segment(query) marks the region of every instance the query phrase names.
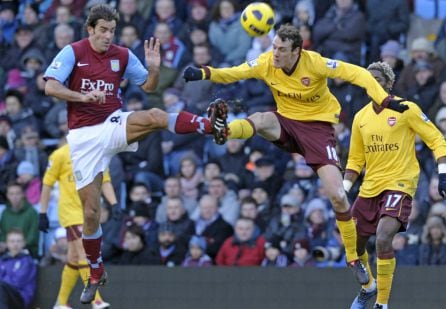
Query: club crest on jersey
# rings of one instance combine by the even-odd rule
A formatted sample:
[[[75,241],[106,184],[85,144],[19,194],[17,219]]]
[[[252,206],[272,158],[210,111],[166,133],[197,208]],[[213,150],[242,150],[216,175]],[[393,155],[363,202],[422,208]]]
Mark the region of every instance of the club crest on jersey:
[[[54,70],[58,70],[62,65],[63,64],[59,61],[53,61],[53,62],[50,67],[50,68]]]
[[[336,60],[328,59],[326,63],[326,66],[329,68],[335,69],[337,66],[337,62]]]
[[[396,117],[388,117],[387,121],[390,127],[391,125],[391,127],[394,126],[396,123]]]
[[[303,85],[307,87],[310,86],[311,81],[309,77],[305,77],[301,78],[301,81]]]
[[[114,72],[119,72],[120,68],[120,64],[119,60],[110,60],[111,70]]]

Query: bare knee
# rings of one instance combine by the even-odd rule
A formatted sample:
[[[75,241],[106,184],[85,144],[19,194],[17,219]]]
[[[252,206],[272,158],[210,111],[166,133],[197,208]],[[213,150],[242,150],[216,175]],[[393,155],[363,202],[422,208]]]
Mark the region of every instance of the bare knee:
[[[329,198],[335,211],[338,212],[347,212],[349,209],[349,204],[347,198],[347,197],[343,188],[339,188],[341,189],[336,190],[330,194],[329,193]]]
[[[376,237],[376,242],[377,252],[379,253],[383,253],[390,252],[393,250],[392,247],[392,240],[393,238],[386,234],[377,234]]]
[[[167,117],[167,113],[164,111],[158,108],[153,108],[146,111],[144,111],[146,120],[146,125],[150,127],[150,129],[154,130],[159,129],[163,129],[167,128],[167,121],[168,123]]]

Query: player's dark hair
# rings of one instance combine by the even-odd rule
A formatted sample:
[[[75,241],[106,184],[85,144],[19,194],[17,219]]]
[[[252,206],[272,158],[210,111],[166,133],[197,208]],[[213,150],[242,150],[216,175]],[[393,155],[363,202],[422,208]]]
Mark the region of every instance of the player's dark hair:
[[[300,34],[298,29],[294,26],[290,24],[282,24],[276,34],[283,41],[284,41],[288,40],[292,42],[292,50],[295,50],[297,47],[302,48],[303,42],[303,40]]]
[[[92,7],[88,16],[85,22],[85,30],[89,27],[95,28],[96,24],[97,24],[98,20],[102,19],[106,21],[111,21],[115,20],[117,24],[119,20],[119,15],[116,10],[108,5],[104,4],[100,4]]]

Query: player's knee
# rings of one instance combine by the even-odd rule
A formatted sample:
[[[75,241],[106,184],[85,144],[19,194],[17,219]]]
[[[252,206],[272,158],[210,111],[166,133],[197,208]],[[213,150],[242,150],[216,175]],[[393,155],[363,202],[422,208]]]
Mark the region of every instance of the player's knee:
[[[341,188],[337,190],[334,190],[330,195],[329,193],[329,198],[335,210],[339,212],[343,212],[348,211],[349,207],[347,200],[345,191]]]
[[[153,108],[151,109],[146,111],[147,125],[151,127],[153,129],[164,129],[167,123],[167,113],[164,111],[158,108]]]
[[[91,222],[97,220],[97,219],[99,216],[99,209],[97,209],[94,207],[85,207],[84,212],[84,220],[87,222]]]

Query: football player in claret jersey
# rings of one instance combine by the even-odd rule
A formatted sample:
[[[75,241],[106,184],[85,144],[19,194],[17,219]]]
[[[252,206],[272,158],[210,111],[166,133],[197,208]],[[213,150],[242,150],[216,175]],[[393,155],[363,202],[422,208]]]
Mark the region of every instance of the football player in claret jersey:
[[[56,303],[53,309],[69,309],[68,302],[71,293],[74,288],[80,276],[84,284],[88,282],[89,270],[84,249],[81,242],[82,225],[84,220],[81,201],[77,192],[69,152],[69,145],[65,144],[53,152],[49,158],[47,169],[43,178],[43,183],[40,203],[39,228],[42,232],[47,232],[49,225],[47,214],[48,207],[52,189],[57,181],[59,185],[58,214],[60,225],[66,229],[68,243],[67,262],[63,269],[61,279],[60,287]],[[108,170],[104,174],[102,188],[102,192],[107,202],[114,207],[118,208],[116,195],[112,186],[110,176]],[[103,301],[98,290],[92,304],[92,309],[108,308],[111,305]]]
[[[358,258],[356,251],[356,230],[350,214],[350,206],[342,186],[342,177],[336,151],[333,124],[339,122],[340,105],[327,86],[327,78],[339,78],[365,88],[369,96],[383,106],[403,112],[407,107],[390,97],[367,71],[360,67],[340,61],[325,58],[315,52],[302,49],[302,39],[297,28],[290,25],[282,25],[273,40],[273,50],[262,54],[258,58],[232,68],[219,68],[205,67],[199,68],[189,67],[182,73],[186,81],[207,79],[220,83],[229,83],[244,79],[254,78],[263,80],[269,87],[273,94],[277,107],[277,111],[254,113],[245,119],[235,120],[230,123],[227,130],[225,125],[227,108],[224,104],[219,103],[210,105],[210,116],[216,142],[224,143],[226,139],[248,139],[256,133],[287,151],[300,153],[319,176],[334,208],[336,219],[346,250],[347,261],[359,283],[363,284],[369,281],[366,270]]]
[[[112,44],[119,15],[115,9],[105,4],[100,4],[91,8],[85,24],[89,37],[65,46],[54,59],[44,74],[46,94],[67,101],[69,133],[67,137],[76,185],[84,210],[84,218],[82,240],[90,268],[90,276],[88,282],[81,295],[81,303],[91,303],[98,287],[106,282],[107,278],[100,252],[102,233],[99,223],[100,211],[100,198],[103,174],[114,154],[124,151],[137,151],[137,141],[154,131],[164,129],[180,134],[193,133],[211,134],[212,130],[209,120],[186,112],[168,113],[156,108],[133,112],[121,112],[122,101],[119,87],[122,79],[128,79],[147,92],[152,91],[157,87],[160,65],[160,41],[153,38],[144,42],[145,62],[147,69],[129,49]]]
[[[344,177],[344,189],[348,192],[360,173],[365,167],[365,175],[357,198],[352,206],[352,215],[357,222],[357,248],[358,256],[366,266],[370,279],[368,283],[363,285],[360,292],[351,305],[352,309],[367,308],[367,302],[377,293],[377,299],[374,308],[387,308],[396,263],[392,243],[395,234],[406,229],[411,208],[412,200],[416,190],[419,174],[419,167],[416,157],[415,138],[418,134],[432,151],[438,163],[439,176],[440,180],[438,188],[443,197],[446,190],[446,143],[443,135],[414,102],[404,102],[409,107],[403,114],[388,109],[384,109],[373,101],[368,104],[356,114],[353,121],[350,148],[346,170]],[[395,78],[393,71],[387,63],[377,62],[370,65],[368,69],[378,82],[389,92],[392,88]],[[371,235],[376,235],[377,269],[377,281],[373,278],[368,261],[366,246],[368,240]]]

